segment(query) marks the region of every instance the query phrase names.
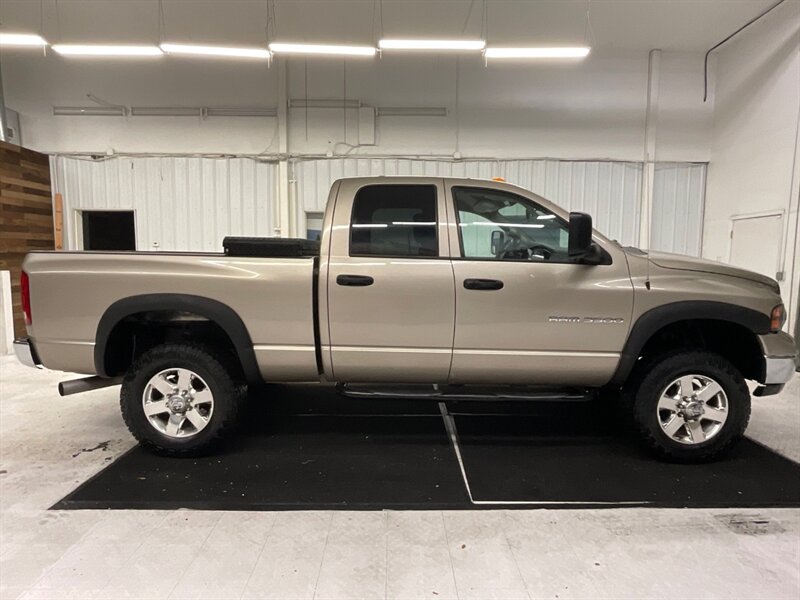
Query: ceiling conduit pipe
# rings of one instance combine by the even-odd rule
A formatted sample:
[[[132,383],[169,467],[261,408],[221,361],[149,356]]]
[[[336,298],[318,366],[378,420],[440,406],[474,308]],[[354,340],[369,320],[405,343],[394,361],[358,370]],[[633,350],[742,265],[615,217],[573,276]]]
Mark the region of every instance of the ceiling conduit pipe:
[[[758,21],[776,8],[785,2],[785,0],[778,0],[777,2],[732,33],[712,47],[705,53],[704,62],[704,92],[703,101],[706,102],[708,95],[708,62],[710,53],[717,49],[729,41],[734,37],[753,24]]]

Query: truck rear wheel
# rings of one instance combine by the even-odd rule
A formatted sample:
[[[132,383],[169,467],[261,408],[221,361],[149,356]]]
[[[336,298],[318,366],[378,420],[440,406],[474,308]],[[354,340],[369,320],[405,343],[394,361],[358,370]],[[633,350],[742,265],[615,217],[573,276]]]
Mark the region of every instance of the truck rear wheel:
[[[702,351],[686,351],[661,357],[647,363],[639,371],[641,375],[633,381],[628,392],[635,428],[650,450],[664,459],[680,462],[702,462],[712,460],[731,447],[744,433],[750,417],[750,394],[741,373],[726,359],[714,353]]]
[[[221,360],[204,347],[185,344],[164,344],[149,350],[136,360],[123,380],[120,400],[122,415],[129,430],[143,447],[158,454],[170,456],[191,456],[207,452],[234,425],[242,389],[236,385]]]

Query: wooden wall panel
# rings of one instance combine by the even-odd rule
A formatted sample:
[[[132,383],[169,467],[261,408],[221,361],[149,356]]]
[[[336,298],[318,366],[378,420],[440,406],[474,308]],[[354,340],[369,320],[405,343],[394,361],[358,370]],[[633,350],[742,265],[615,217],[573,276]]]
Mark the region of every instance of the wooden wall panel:
[[[32,250],[54,248],[53,210],[48,156],[31,150],[0,142],[0,270],[11,270],[15,336],[25,335],[24,321],[21,309],[19,283],[21,264],[26,253]]]

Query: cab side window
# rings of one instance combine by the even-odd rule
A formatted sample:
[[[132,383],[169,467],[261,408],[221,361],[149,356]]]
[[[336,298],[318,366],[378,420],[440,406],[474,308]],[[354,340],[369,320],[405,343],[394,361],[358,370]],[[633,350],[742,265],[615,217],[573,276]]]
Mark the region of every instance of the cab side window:
[[[568,225],[557,216],[524,197],[509,192],[487,188],[463,187],[454,187],[452,191],[457,214],[462,254],[465,258],[543,262],[569,262],[568,247]]]
[[[437,233],[437,206],[436,187],[429,185],[369,185],[360,189],[354,199],[350,228],[350,256],[401,257],[435,257],[439,255]]]

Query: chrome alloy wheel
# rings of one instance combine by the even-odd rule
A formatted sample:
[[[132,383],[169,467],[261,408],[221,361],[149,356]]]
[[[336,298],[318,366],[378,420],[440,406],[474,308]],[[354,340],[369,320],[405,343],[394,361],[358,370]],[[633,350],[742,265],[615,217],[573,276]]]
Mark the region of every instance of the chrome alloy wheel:
[[[214,400],[211,390],[202,378],[190,370],[182,368],[173,368],[164,370],[151,377],[144,389],[142,400],[144,413],[150,424],[161,433],[173,438],[186,438],[197,434],[207,426],[213,414]]]
[[[721,431],[728,416],[728,399],[720,384],[707,376],[695,374],[682,376],[671,383],[664,389],[659,399],[657,408],[659,423],[664,433],[673,440],[682,444],[695,445],[711,439]]]

